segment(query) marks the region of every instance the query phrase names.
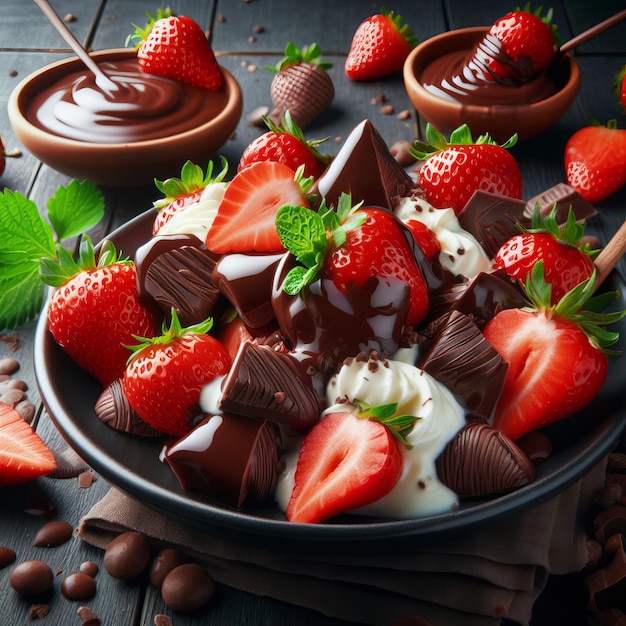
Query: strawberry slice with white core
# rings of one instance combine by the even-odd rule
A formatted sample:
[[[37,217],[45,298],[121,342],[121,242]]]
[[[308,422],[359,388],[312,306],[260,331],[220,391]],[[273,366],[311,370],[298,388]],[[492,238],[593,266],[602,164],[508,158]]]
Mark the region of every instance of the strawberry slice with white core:
[[[278,209],[285,204],[308,206],[304,189],[298,181],[296,172],[282,163],[265,161],[255,163],[238,173],[229,184],[222,199],[216,216],[206,238],[206,247],[217,254],[255,252],[280,252],[283,247],[276,231],[275,220]],[[306,180],[302,182],[310,185],[310,181]]]
[[[56,462],[53,454],[44,442],[18,412],[10,405],[0,402],[0,486],[13,485],[27,482],[52,471],[56,468]]]

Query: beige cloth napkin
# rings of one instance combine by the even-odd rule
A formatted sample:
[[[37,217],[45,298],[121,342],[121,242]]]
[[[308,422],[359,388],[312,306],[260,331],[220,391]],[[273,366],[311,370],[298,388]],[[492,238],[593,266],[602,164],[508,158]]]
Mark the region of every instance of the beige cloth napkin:
[[[117,533],[127,530],[137,530],[160,542],[179,547],[205,563],[218,582],[258,595],[267,596],[316,610],[331,617],[368,624],[383,625],[395,619],[418,616],[436,626],[495,626],[505,616],[523,625],[529,624],[533,604],[545,584],[548,574],[564,574],[579,571],[585,566],[588,511],[593,493],[604,485],[606,464],[604,460],[580,480],[552,499],[518,514],[502,517],[455,535],[435,540],[420,549],[357,555],[296,555],[262,547],[262,540],[255,546],[218,537],[168,517],[113,489],[86,514],[79,526],[78,537],[103,549]]]

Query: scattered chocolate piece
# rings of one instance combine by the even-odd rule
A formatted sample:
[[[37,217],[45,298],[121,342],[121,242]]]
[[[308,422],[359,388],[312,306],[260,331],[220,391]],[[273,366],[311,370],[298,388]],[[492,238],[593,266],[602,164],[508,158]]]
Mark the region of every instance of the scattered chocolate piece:
[[[24,419],[27,423],[32,424],[35,416],[36,410],[35,405],[31,402],[27,400],[22,400],[15,405],[15,409]]]
[[[11,573],[9,581],[11,586],[14,590],[22,595],[30,596],[41,593],[49,589],[52,585],[54,580],[54,576],[50,567],[44,562],[37,560],[28,560],[17,565]]]
[[[398,164],[402,167],[406,167],[413,164],[415,160],[409,149],[411,144],[405,140],[400,140],[391,145],[390,152]]]
[[[173,569],[164,579],[161,587],[161,591],[164,602],[171,608],[178,611],[192,611],[206,604],[213,596],[215,589],[215,583],[213,579],[203,568],[196,564],[191,563],[181,565]]]
[[[89,488],[97,479],[95,475],[90,471],[83,471],[78,476],[78,488]]]
[[[570,186],[565,183],[559,183],[527,201],[526,215],[531,216],[537,203],[539,204],[541,215],[544,217],[550,213],[556,205],[556,219],[558,223],[565,223],[571,206],[577,220],[582,220],[587,221],[597,215],[597,210],[589,203],[576,191]]]
[[[157,614],[154,618],[154,625],[157,626],[172,626],[172,621],[170,617],[164,614]]]
[[[617,609],[623,612],[626,611],[626,554],[624,550],[624,537],[619,533],[616,537],[616,547],[611,561],[607,566],[596,570],[584,578],[589,590],[589,609],[596,612],[609,609]]]
[[[79,571],[82,573],[92,577],[95,577],[99,570],[99,568],[97,564],[91,561],[86,561],[80,564]]]
[[[19,338],[19,333],[15,332],[7,336],[5,333],[0,333],[0,341],[4,343],[10,344],[10,351],[15,352],[18,350],[20,341]]]
[[[220,407],[222,411],[260,419],[266,419],[286,426],[295,432],[305,431],[317,421],[321,410],[320,401],[310,382],[302,372],[294,357],[275,351],[270,347],[247,341],[242,343],[228,375],[223,383]]]
[[[77,609],[77,614],[82,622],[82,626],[100,626],[100,621],[90,608],[82,606]]]
[[[593,523],[595,538],[603,545],[609,537],[615,534],[620,533],[626,534],[626,507],[618,503],[599,512]]]
[[[219,13],[217,17],[217,21],[220,23],[224,23],[226,22],[226,18],[223,13]]]
[[[42,619],[47,616],[50,610],[49,605],[45,604],[38,603],[30,606],[28,616],[30,621],[35,621],[39,619]]]
[[[64,16],[63,21],[67,23],[73,22],[77,19],[74,14],[70,13],[69,13]]]
[[[87,600],[93,597],[96,592],[96,583],[94,578],[84,573],[73,573],[66,577],[61,584],[61,592],[68,600]]]
[[[16,554],[13,550],[9,548],[4,546],[0,546],[0,570],[12,564],[16,559]]]
[[[411,111],[407,109],[400,111],[396,116],[398,120],[403,121],[407,120],[411,118]]]
[[[388,104],[381,107],[380,112],[384,115],[393,115],[395,112],[395,107],[392,105]]]
[[[16,77],[18,75],[18,71],[14,69],[12,69],[9,71],[9,75],[12,77]]]
[[[437,460],[438,475],[443,483],[458,494],[459,498],[466,498],[507,493],[533,481],[535,477],[535,469],[533,464],[513,442],[499,431],[486,423],[474,422],[465,426],[447,446]]]
[[[61,450],[53,450],[57,466],[55,470],[48,474],[48,477],[58,479],[65,479],[77,477],[83,472],[90,468],[87,464],[70,446],[66,446]]]
[[[162,586],[163,581],[167,574],[176,567],[183,564],[186,560],[181,551],[175,548],[167,548],[160,551],[153,560],[150,567],[149,577],[152,585],[158,588]]]
[[[282,468],[278,443],[279,435],[278,427],[272,422],[224,412],[220,415],[208,416],[187,435],[168,447],[165,457],[184,490],[205,494],[237,510],[245,503],[256,504],[266,501],[273,493]]]
[[[265,28],[261,25],[255,25],[253,29],[253,32],[256,34],[260,34],[264,32],[265,32]]]
[[[114,429],[123,432],[145,437],[156,437],[163,436],[163,434],[144,421],[134,410],[125,396],[121,380],[115,380],[101,393],[96,402],[94,409],[97,416],[102,422]]]
[[[69,523],[62,521],[53,521],[44,525],[37,533],[32,544],[37,547],[56,547],[65,543],[73,536],[73,528]]]
[[[145,570],[148,565],[150,557],[150,544],[148,538],[144,535],[135,531],[129,531],[122,533],[112,540],[105,550],[103,562],[105,570],[114,578],[127,580],[135,578]]]
[[[5,375],[11,376],[19,370],[19,362],[15,359],[11,357],[6,357],[1,359],[0,360],[0,374]]]
[[[250,126],[261,128],[267,130],[267,126],[263,120],[263,116],[267,116],[269,113],[269,108],[266,106],[261,106],[253,110],[248,116],[248,122]]]

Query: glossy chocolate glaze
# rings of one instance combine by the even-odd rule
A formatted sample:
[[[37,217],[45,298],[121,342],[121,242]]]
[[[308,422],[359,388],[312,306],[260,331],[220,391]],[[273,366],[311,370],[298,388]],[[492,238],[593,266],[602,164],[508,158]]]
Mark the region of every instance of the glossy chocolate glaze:
[[[245,504],[262,503],[272,496],[282,465],[280,459],[279,430],[276,425],[266,420],[259,420],[232,414],[208,415],[189,433],[168,447],[165,454],[166,459],[184,489],[204,494],[224,504],[239,509]]]
[[[220,297],[220,292],[212,281],[212,272],[215,265],[215,259],[200,240],[195,235],[161,235],[152,238],[138,249],[135,256],[135,262],[137,270],[137,283],[139,296],[144,300],[152,300],[167,316],[175,308],[182,325],[187,326],[201,322],[212,315]]]
[[[81,141],[99,143],[118,143],[143,141],[178,134],[204,124],[224,110],[228,99],[224,89],[213,92],[142,72],[135,58],[112,62],[101,62],[101,68],[118,86],[117,90],[109,92],[102,90],[96,83],[95,78],[87,69],[71,73],[41,91],[33,100],[25,114],[30,122],[42,129],[57,135]]]
[[[535,205],[539,204],[541,216],[547,216],[556,206],[556,219],[558,223],[564,223],[567,219],[568,212],[571,208],[577,220],[582,220],[587,221],[594,217],[597,213],[595,207],[585,200],[579,193],[566,183],[558,183],[552,187],[533,197],[527,201],[526,215],[532,215]]]

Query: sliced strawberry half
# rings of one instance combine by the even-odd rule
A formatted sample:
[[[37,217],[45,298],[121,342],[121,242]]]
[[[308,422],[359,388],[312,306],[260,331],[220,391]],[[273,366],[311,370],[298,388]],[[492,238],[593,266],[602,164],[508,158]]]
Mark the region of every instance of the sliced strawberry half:
[[[277,252],[283,249],[275,225],[276,214],[281,206],[288,204],[309,207],[305,194],[311,183],[311,179],[303,179],[289,167],[279,162],[264,161],[253,164],[238,173],[228,185],[213,223],[207,234],[206,247],[217,254],[255,252]]]
[[[286,512],[287,517],[291,522],[314,523],[326,520],[340,513],[366,505],[376,501],[391,491],[402,471],[402,458],[399,448],[400,444],[388,427],[376,419],[361,418],[350,412],[329,413],[308,432],[302,444],[295,474],[295,485]]]
[[[13,485],[23,483],[44,475],[56,469],[56,462],[53,454],[43,441],[17,411],[10,405],[0,402],[0,486]]]

